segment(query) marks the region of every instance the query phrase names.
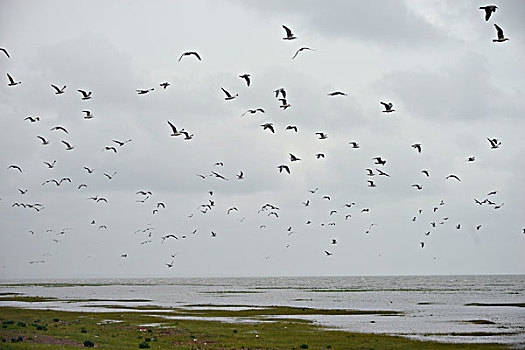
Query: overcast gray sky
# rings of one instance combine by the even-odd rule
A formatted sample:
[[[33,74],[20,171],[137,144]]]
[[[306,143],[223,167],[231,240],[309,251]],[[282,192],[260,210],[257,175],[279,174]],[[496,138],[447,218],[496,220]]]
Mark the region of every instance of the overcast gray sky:
[[[448,274],[525,273],[525,225],[524,154],[525,2],[518,0],[500,2],[488,22],[479,8],[487,2],[429,1],[95,1],[83,2],[59,1],[0,1],[0,45],[11,57],[0,52],[0,67],[5,81],[0,86],[0,172],[1,278],[115,277]],[[172,136],[168,121],[194,135],[191,140]],[[283,87],[290,107],[283,110],[273,91]],[[510,40],[494,43],[496,22]],[[380,102],[392,102],[396,111],[386,114]],[[284,41],[284,25],[298,38]],[[179,57],[186,51],[198,51],[201,61],[192,56]],[[92,91],[92,98],[84,101],[78,90]],[[227,101],[220,87],[239,96]],[[487,138],[495,138],[502,144],[493,150]],[[8,86],[7,72],[21,85]],[[386,165],[374,165],[374,156],[387,160]],[[238,75],[251,74],[250,87]],[[291,173],[279,172],[278,165],[288,165]],[[275,134],[260,126],[272,122]],[[261,107],[266,113],[241,114]],[[94,118],[85,120],[83,110],[90,110]],[[333,91],[345,92],[347,96],[327,96]],[[57,95],[51,85],[67,88]],[[267,202],[279,209],[261,210]],[[291,163],[290,152],[302,160]],[[213,170],[229,180],[211,176]],[[140,96],[136,89],[152,89]],[[329,137],[321,140],[316,133],[323,132]],[[60,187],[46,180],[62,180]],[[411,145],[421,143],[421,154]],[[133,140],[121,146],[113,141]],[[67,151],[63,140],[75,147]],[[149,198],[136,192],[151,191]],[[52,169],[43,163],[57,161]],[[68,131],[50,130],[59,125]],[[295,124],[297,132],[284,129]],[[37,135],[50,142],[44,146]],[[25,119],[38,116],[37,123]],[[170,82],[165,90],[158,84]]]

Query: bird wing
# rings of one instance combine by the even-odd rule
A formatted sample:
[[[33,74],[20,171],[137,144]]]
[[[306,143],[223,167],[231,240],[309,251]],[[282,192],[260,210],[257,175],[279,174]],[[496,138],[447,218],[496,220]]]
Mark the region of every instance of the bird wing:
[[[494,24],[495,28],[496,28],[497,32],[498,39],[502,39],[504,38],[504,34],[502,29],[496,24]]]
[[[8,52],[5,48],[0,48],[1,51],[4,52],[7,57],[10,58],[10,56]]]
[[[282,26],[286,32],[287,37],[292,37],[293,35],[292,31],[287,27],[284,25],[282,25]]]
[[[197,52],[192,52],[189,54],[195,55],[198,60],[199,60],[200,62],[201,58]]]
[[[232,97],[230,93],[222,87],[221,86],[221,90],[225,93],[227,97]]]
[[[9,79],[10,83],[13,83],[11,84],[15,83],[13,78],[12,77],[9,73],[7,73],[8,81]]]
[[[61,89],[60,89],[56,86],[52,84],[51,85],[56,91],[57,92],[61,92]]]
[[[173,132],[173,133],[177,133],[178,132],[175,126],[169,121],[166,122],[170,125],[170,126]]]

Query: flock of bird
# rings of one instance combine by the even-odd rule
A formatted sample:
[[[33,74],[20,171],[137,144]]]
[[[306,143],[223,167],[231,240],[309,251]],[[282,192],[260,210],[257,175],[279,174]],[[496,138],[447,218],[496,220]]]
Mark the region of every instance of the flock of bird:
[[[305,219],[305,225],[325,227],[331,227],[338,224],[338,216],[347,221],[358,215],[366,216],[371,211],[370,207],[359,205],[352,201],[341,203],[331,204],[331,196],[321,192],[317,186],[305,193],[305,200],[298,204],[306,208],[321,202],[330,203],[330,207],[326,211],[325,221],[317,222],[310,219]],[[428,228],[417,242],[420,248],[424,248],[427,243],[425,238],[442,225],[447,225],[450,215],[440,215],[446,203],[443,199],[428,208],[422,208],[412,215],[411,222],[417,222],[423,212],[430,212],[432,222],[428,222]],[[380,178],[385,179],[392,178],[386,165],[389,161],[380,155],[370,159],[370,167],[364,169],[367,187],[372,188],[380,187]],[[246,175],[242,169],[230,175],[223,173],[224,163],[219,161],[203,172],[195,175],[202,180],[213,179],[219,181],[243,181]],[[135,192],[137,205],[154,202],[147,210],[153,215],[158,215],[169,207],[164,200],[151,200],[156,197],[151,190],[140,189]],[[212,190],[208,190],[206,199],[196,208],[187,214],[189,221],[197,215],[205,215],[217,210],[219,200]],[[30,189],[18,188],[19,199],[11,204],[11,208],[23,208],[45,213],[45,204],[32,202],[24,199],[30,198]],[[184,128],[177,126],[175,122],[167,120],[165,138],[180,138],[186,141],[193,140],[195,135]],[[281,215],[281,209],[275,203],[262,203],[257,213],[251,213],[267,220],[278,220]],[[75,151],[77,146],[68,138],[69,132],[65,126],[57,125],[49,130],[57,135],[65,151]],[[490,191],[482,198],[474,198],[474,204],[498,210],[505,204],[497,201],[497,191]],[[196,235],[201,230],[196,228],[185,234],[166,232],[160,235],[159,244],[188,239]],[[277,173],[287,176],[294,172],[294,164],[303,160],[300,156],[288,152],[289,162],[275,165]],[[136,243],[142,245],[154,243],[155,226],[147,224],[133,232],[143,237]],[[281,87],[273,91],[279,107],[284,111],[293,107],[287,96],[288,91]],[[111,144],[103,146],[102,151],[117,153],[131,141],[131,137],[123,140],[113,139]],[[72,185],[73,180],[69,177],[43,179],[42,187]],[[239,222],[243,223],[247,218],[240,207],[233,205],[226,205],[225,216],[236,215]],[[326,242],[326,246],[320,249],[320,253],[330,257],[335,253],[333,246],[339,244],[338,237],[329,237]],[[378,112],[394,117],[396,112],[393,102],[379,101]],[[202,61],[203,57],[196,51],[186,51],[181,54],[178,61],[189,60]],[[424,179],[432,177],[429,169],[421,169],[422,182],[410,185],[416,191],[422,191],[425,187]],[[59,243],[61,235],[70,234],[71,228],[49,229],[46,231],[54,234],[53,242]],[[243,111],[241,117],[267,114],[265,109],[259,107]],[[6,168],[10,176],[25,172],[20,164],[9,164]],[[55,95],[62,95],[68,93],[66,84],[50,84]],[[224,100],[228,102],[239,98],[239,93],[233,93],[220,86]],[[278,130],[273,122],[265,122],[259,125],[264,133],[274,133]],[[81,101],[88,101],[94,98],[93,92],[85,89],[77,89]],[[485,12],[485,20],[488,21],[498,8],[494,5],[488,5],[479,8]],[[285,35],[282,39],[289,42],[298,38],[289,27],[282,25]],[[109,203],[108,197],[96,194],[86,198],[102,205]],[[487,137],[488,145],[492,151],[500,148],[502,144],[497,138]],[[509,40],[498,25],[494,24],[498,36],[492,42],[503,42]],[[22,82],[15,79],[11,74],[7,72],[8,86],[16,89]],[[56,139],[38,134],[36,138],[40,141],[42,146],[47,146]],[[250,88],[252,83],[252,74],[245,73],[237,76]],[[349,94],[342,91],[333,91],[326,94],[331,98],[345,98]],[[305,52],[315,50],[305,45],[295,51],[292,61]],[[107,230],[108,226],[91,217],[90,224],[101,230]],[[380,225],[374,222],[367,222],[364,234],[373,234],[373,228]],[[26,116],[24,120],[28,123],[32,124],[41,122],[41,116]],[[299,132],[300,125],[289,124],[284,128],[285,132]],[[328,139],[329,135],[324,131],[317,131],[314,136],[320,141]],[[296,232],[297,227],[286,225],[282,232],[289,236]],[[118,174],[114,170],[101,173],[109,182]],[[135,89],[137,95],[147,95],[156,89],[152,87],[145,89]],[[57,166],[57,160],[41,162],[46,168],[52,170]],[[176,253],[170,255],[165,264],[166,268],[173,268]],[[91,110],[83,108],[84,120],[89,120],[95,117]],[[420,155],[423,151],[423,143],[415,143],[410,146]],[[461,182],[461,177],[456,174],[449,174],[444,180]],[[204,233],[211,238],[220,237],[222,233],[215,230],[210,230]],[[85,191],[89,189],[89,183],[79,183],[75,185],[78,191]],[[350,149],[358,150],[362,146],[355,140],[348,143]],[[95,170],[87,165],[83,167],[86,175],[92,176]],[[326,152],[317,152],[314,159],[320,160],[326,157]],[[164,91],[172,84],[163,82],[158,84]],[[0,48],[6,58],[10,60],[10,54],[6,48]],[[119,256],[124,259],[131,255],[126,252],[118,252]],[[31,264],[46,262],[45,258],[30,261]],[[476,162],[476,156],[469,156],[465,162]],[[265,220],[257,229],[264,230],[268,224]],[[457,222],[453,226],[458,230],[462,229],[461,223]],[[474,229],[480,230],[483,225],[477,224]],[[32,228],[29,233],[36,234]]]

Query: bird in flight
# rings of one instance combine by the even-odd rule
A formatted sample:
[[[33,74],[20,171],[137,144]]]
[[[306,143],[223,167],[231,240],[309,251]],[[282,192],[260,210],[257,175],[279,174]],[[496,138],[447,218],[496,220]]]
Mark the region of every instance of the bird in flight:
[[[260,125],[263,129],[264,130],[268,129],[273,133],[275,133],[273,125],[273,123],[266,123],[261,125]]]
[[[43,137],[41,136],[37,136],[37,138],[39,138],[42,142],[43,145],[47,145],[49,144],[49,140],[47,140]]]
[[[55,160],[51,163],[43,161],[45,162],[43,162],[47,167],[51,169],[52,168],[53,168],[56,163],[56,160]]]
[[[221,89],[225,94],[226,95],[225,100],[231,100],[237,97],[239,95],[237,94],[233,95],[222,87],[221,88]]]
[[[428,170],[423,170],[420,172],[424,174],[428,177],[429,177],[429,173]]]
[[[73,145],[72,147],[68,142],[62,140],[61,142],[66,146],[66,150],[70,150],[74,149]]]
[[[249,87],[251,82],[250,77],[252,75],[248,74],[241,74],[243,75],[239,75],[239,77],[245,80],[248,87]]]
[[[83,95],[82,100],[87,100],[91,99],[92,92],[91,91],[87,92],[83,90],[79,89],[77,91]]]
[[[326,134],[322,132],[316,132],[315,134],[319,136],[319,139],[326,139],[328,138],[327,134]]]
[[[58,130],[62,131],[66,133],[68,133],[68,132],[64,127],[60,126],[56,126],[50,129],[52,131]]]
[[[326,256],[330,256],[334,254],[326,250],[324,251],[326,255]]]
[[[371,180],[367,180],[368,184],[368,187],[376,187],[375,183],[373,183],[375,182]]]
[[[490,18],[493,12],[495,12],[498,7],[495,5],[487,5],[479,8],[485,11],[485,19],[487,22]]]
[[[143,95],[148,93],[155,90],[153,89],[155,88],[150,88],[148,89],[136,89],[136,91],[139,95]]]
[[[184,56],[188,56],[192,55],[196,57],[199,61],[201,61],[201,57],[200,56],[197,52],[193,51],[189,51],[182,53],[182,54],[179,59],[179,61],[178,59],[179,63]]]
[[[495,149],[500,147],[499,146],[501,145],[501,142],[495,138],[491,139],[487,138],[487,139],[489,142],[491,146],[491,149]]]
[[[421,190],[424,188],[420,185],[418,184],[414,184],[410,187],[414,187],[418,189],[416,190]]]
[[[264,109],[260,108],[256,108],[258,109],[249,109],[240,116],[243,116],[247,114],[247,113],[254,114],[258,112],[265,113]]]
[[[503,42],[511,39],[505,37],[503,31],[501,27],[500,27],[496,24],[494,24],[494,25],[496,29],[498,38],[497,39],[493,39],[493,42]]]
[[[29,116],[23,119],[25,120],[29,120],[32,123],[37,122],[41,119],[37,116],[35,117]]]
[[[294,155],[290,153],[289,152],[290,157],[290,161],[292,162],[296,161],[300,161],[301,159]]]
[[[281,101],[281,106],[280,104],[279,108],[283,108],[283,110],[285,110],[290,107],[291,107],[291,103],[290,105],[285,98],[282,98],[278,100]]]
[[[159,86],[163,87],[163,89],[165,89],[171,84],[168,82],[162,82],[164,83],[160,83]]]
[[[126,141],[121,141],[113,139],[112,141],[115,143],[116,143],[120,146],[122,146],[126,144],[127,143],[132,141],[132,139],[124,140]]]
[[[66,86],[65,84],[62,88],[60,88],[55,85],[51,84],[51,88],[52,87],[56,90],[55,94],[60,95],[58,94],[63,94],[65,92]]]
[[[421,153],[422,150],[421,145],[422,144],[416,143],[415,143],[410,146],[418,151],[418,153]]]
[[[7,75],[9,82],[8,86],[15,86],[19,84],[21,84],[20,80],[19,82],[15,82],[15,81],[12,76],[8,73],[7,74]]]
[[[395,110],[393,108],[393,104],[391,102],[385,103],[387,102],[380,102],[384,107],[386,109],[381,112],[386,113],[394,112]]]
[[[282,173],[283,169],[284,170],[289,174],[290,174],[290,170],[288,166],[286,165],[280,165],[276,167],[278,168],[280,173]]]
[[[458,176],[454,174],[451,174],[447,176],[446,179],[453,178],[457,180],[457,181],[461,181],[459,177]]]
[[[286,126],[285,130],[293,130],[294,132],[298,132],[298,130],[297,126],[293,125],[289,125],[287,126]]]
[[[297,57],[298,54],[303,51],[306,50],[314,51],[314,50],[308,47],[302,47],[297,50],[292,58],[292,60]]]
[[[14,169],[19,170],[22,174],[22,168],[21,170],[20,166],[16,165],[12,164],[14,165],[10,165],[7,169]]]
[[[287,26],[283,25],[282,26],[286,33],[286,37],[283,38],[283,40],[292,40],[297,39],[292,32]]]
[[[335,91],[330,93],[326,94],[329,96],[347,96],[347,94],[343,92],[339,91]]]
[[[275,95],[275,97],[278,98],[280,93],[283,99],[287,98],[286,97],[286,92],[284,88],[279,88],[275,90],[274,89]]]
[[[377,162],[373,163],[377,165],[383,165],[383,167],[386,163],[386,160],[384,160],[380,157],[374,157],[376,158],[371,158]]]
[[[81,112],[85,113],[84,119],[91,119],[95,116],[91,113],[92,112],[88,110],[84,110]]]
[[[351,147],[356,149],[360,147],[358,143],[354,141],[352,141],[348,143],[352,146]]]
[[[172,130],[172,134],[169,136],[178,136],[182,135],[182,131],[185,129],[182,129],[178,131],[176,127],[169,121],[167,121],[167,122],[171,128]]]

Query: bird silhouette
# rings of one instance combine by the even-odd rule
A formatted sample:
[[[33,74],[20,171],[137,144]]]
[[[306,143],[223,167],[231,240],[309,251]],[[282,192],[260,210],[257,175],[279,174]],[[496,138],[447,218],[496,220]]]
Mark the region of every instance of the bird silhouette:
[[[248,87],[249,87],[251,82],[250,77],[252,75],[248,74],[241,74],[243,75],[239,75],[239,77],[245,80]]]
[[[486,5],[488,6],[483,6],[478,9],[480,9],[484,10],[485,14],[485,21],[488,21],[490,18],[493,12],[495,12],[498,7],[494,5]]]
[[[55,85],[51,84],[51,88],[52,86],[55,90],[55,94],[60,95],[58,94],[63,94],[65,92],[66,86],[65,84],[62,88],[60,88]]]
[[[193,51],[189,51],[182,53],[179,59],[177,60],[180,62],[182,58],[186,56],[190,56],[192,55],[196,57],[199,61],[201,61],[201,57],[200,56],[197,52]]]
[[[497,39],[493,39],[493,42],[503,42],[509,40],[509,38],[506,38],[504,35],[502,28],[500,27],[496,24],[494,24],[494,25],[496,29],[498,38]]]
[[[286,37],[283,38],[283,40],[292,40],[297,39],[292,32],[287,26],[283,25],[282,26],[286,33]]]
[[[21,84],[21,82],[20,81],[16,82],[13,78],[8,72],[7,75],[9,81],[8,86],[15,86]]]

